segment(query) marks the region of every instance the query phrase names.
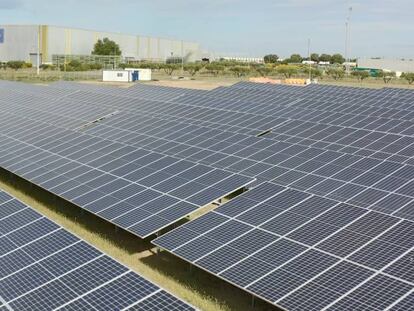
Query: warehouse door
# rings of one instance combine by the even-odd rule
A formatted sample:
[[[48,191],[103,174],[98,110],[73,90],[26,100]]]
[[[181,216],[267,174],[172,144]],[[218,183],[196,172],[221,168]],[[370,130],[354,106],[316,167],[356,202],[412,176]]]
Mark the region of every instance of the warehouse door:
[[[139,80],[139,71],[133,71],[132,76],[132,81],[134,82]]]

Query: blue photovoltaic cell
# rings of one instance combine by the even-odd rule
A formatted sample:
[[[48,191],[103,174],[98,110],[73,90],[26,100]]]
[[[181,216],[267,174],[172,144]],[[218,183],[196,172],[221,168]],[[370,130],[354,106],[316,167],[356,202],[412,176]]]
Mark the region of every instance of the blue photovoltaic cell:
[[[78,112],[66,115],[67,111],[56,111],[54,117],[62,118],[60,123],[44,119],[40,114],[42,103],[48,105],[53,104],[47,95],[41,103],[36,96],[31,99],[37,103],[29,107],[13,96],[3,95],[11,101],[15,98],[14,107],[0,99],[0,108],[8,117],[0,122],[0,142],[4,147],[0,153],[0,166],[5,169],[41,187],[46,190],[95,214],[142,238],[147,237],[203,207],[253,182],[253,178],[194,162],[186,161],[177,156],[173,157],[163,153],[158,153],[118,138],[126,135],[110,135],[104,138],[81,131],[75,130],[115,111],[105,106],[93,109],[82,101],[78,102],[67,101],[68,112],[74,109]],[[176,201],[155,209],[146,210],[146,214],[134,213],[136,208],[149,202],[154,199],[164,197],[168,192]],[[26,135],[14,135],[13,127],[20,122]],[[185,210],[175,210],[181,205],[174,205],[178,201],[189,204]],[[18,91],[24,98],[26,90],[33,97],[33,91],[24,87]],[[124,215],[129,218],[127,223],[113,219]],[[116,206],[124,202],[131,204],[123,206],[122,211],[118,211]],[[22,114],[34,109],[26,119]],[[48,108],[43,112],[46,116],[52,108]],[[0,84],[0,93],[6,91]],[[145,221],[149,216],[153,216],[151,220]]]
[[[144,306],[165,306],[164,310],[170,306],[176,307],[180,310],[195,310],[193,307],[167,293],[154,284],[141,277],[127,268],[47,219],[19,201],[12,199],[24,207],[21,211],[32,211],[36,221],[27,225],[27,221],[31,220],[29,214],[21,214],[13,209],[4,209],[10,212],[9,216],[3,215],[3,220],[13,216],[14,222],[8,222],[8,227],[13,229],[2,232],[0,238],[0,302],[5,304],[14,310],[89,310],[94,307],[98,310],[108,310],[108,305],[113,310],[119,310],[124,307],[140,304]],[[6,193],[0,189],[0,198],[6,198]],[[36,227],[30,228],[31,224],[42,225]],[[18,220],[19,214],[24,220]]]
[[[412,243],[414,156],[413,90],[353,88],[312,84],[305,87],[296,87],[242,82],[208,91],[201,91],[137,84],[127,89],[59,82],[46,87],[3,81],[0,85],[0,166],[25,178],[57,194],[142,237],[152,234],[205,205],[251,182],[255,178],[254,188],[201,217],[157,239],[154,243],[252,293],[288,310],[381,310],[401,305],[403,311],[411,301],[405,285],[412,286],[410,258]],[[3,239],[1,251],[7,252],[25,243],[29,234],[55,234],[54,228],[43,229],[29,224],[25,235]],[[157,199],[167,194],[180,202],[165,205]],[[55,98],[63,103],[58,108],[55,104]],[[367,271],[378,274],[373,280]],[[47,252],[39,252],[38,257],[46,256]],[[9,229],[14,222],[6,222]],[[10,211],[19,207],[9,206]]]
[[[285,194],[291,190],[273,192],[271,185],[265,183],[197,219],[178,228],[153,241],[157,245],[251,293],[288,310],[319,310],[332,305],[331,310],[337,304],[339,310],[351,310],[347,306],[355,307],[363,303],[358,296],[360,286],[370,280],[376,270],[380,277],[375,285],[378,290],[383,290],[384,295],[396,286],[400,289],[384,302],[369,298],[370,287],[367,287],[367,309],[378,310],[406,294],[407,290],[414,287],[409,261],[411,256],[407,253],[413,246],[411,238],[413,227],[411,222],[362,208],[317,196],[290,196]],[[390,284],[383,289],[380,280],[384,280]],[[340,257],[347,257],[349,261],[342,261]],[[221,216],[223,221],[212,221]],[[258,203],[251,198],[258,198]],[[380,273],[384,267],[389,267]]]

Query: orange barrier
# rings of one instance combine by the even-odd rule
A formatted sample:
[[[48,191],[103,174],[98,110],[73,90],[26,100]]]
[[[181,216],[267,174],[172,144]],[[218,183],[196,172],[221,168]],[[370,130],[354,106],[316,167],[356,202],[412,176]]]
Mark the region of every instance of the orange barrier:
[[[249,78],[249,82],[260,83],[281,84],[298,85],[305,85],[307,84],[307,80],[305,79],[301,79],[293,78],[281,80],[279,79],[274,79],[263,77],[252,77],[254,78]]]
[[[307,84],[306,83],[306,79],[285,79],[284,82],[286,84],[303,85]]]
[[[253,78],[249,78],[249,82],[262,83],[279,84],[283,83],[282,82],[281,80],[277,79],[273,79],[262,77],[257,77]]]

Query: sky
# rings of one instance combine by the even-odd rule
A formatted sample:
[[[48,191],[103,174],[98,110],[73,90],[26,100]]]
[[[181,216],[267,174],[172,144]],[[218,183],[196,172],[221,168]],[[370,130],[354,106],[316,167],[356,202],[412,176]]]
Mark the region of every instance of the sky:
[[[375,57],[414,58],[414,0],[202,0],[20,0],[0,0],[0,24],[43,24],[164,37],[183,40],[195,41],[201,44],[202,48],[222,56],[258,57],[271,53],[286,57],[293,53],[307,55],[309,38],[311,42],[311,51],[318,53],[345,53],[345,23],[348,13],[348,8],[353,7],[350,22],[350,56],[355,57]]]

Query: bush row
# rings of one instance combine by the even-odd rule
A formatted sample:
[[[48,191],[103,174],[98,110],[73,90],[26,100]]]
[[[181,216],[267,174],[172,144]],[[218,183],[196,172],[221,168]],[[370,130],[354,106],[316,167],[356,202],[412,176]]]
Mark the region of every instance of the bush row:
[[[161,63],[156,63],[144,62],[136,64],[119,64],[120,68],[132,67],[133,68],[148,68],[157,71],[162,71],[171,76],[180,71],[182,67],[186,73],[192,77],[198,74],[207,74],[215,76],[224,75],[230,75],[238,77],[253,76],[277,76],[286,78],[299,77],[308,77],[310,70],[312,78],[318,78],[329,77],[335,80],[339,80],[345,77],[345,69],[341,66],[335,66],[323,67],[303,65],[295,65],[271,63],[264,64],[250,63],[242,63],[235,61],[220,61],[218,62],[206,63],[200,62],[187,64]],[[73,60],[65,65],[61,65],[59,69],[62,71],[81,71],[98,70],[102,69],[102,64],[88,64]],[[10,61],[6,63],[2,63],[2,67],[14,69],[31,68],[33,64],[22,61]],[[385,84],[396,78],[395,72],[377,71],[376,77],[383,80]],[[361,70],[353,70],[350,75],[361,81],[370,77],[370,72]],[[407,80],[409,84],[414,84],[414,73],[403,73],[401,78]],[[40,68],[54,70],[56,66],[44,64]]]
[[[16,69],[14,70],[25,68],[31,68],[33,64],[22,61],[9,61],[7,62],[0,63],[0,68],[7,69],[5,68]]]
[[[329,77],[335,80],[339,80],[345,77],[346,72],[342,66],[332,66],[325,68],[316,66],[280,64],[244,64],[239,62],[229,61],[219,61],[221,62],[183,64],[183,70],[191,76],[195,76],[198,73],[204,73],[216,76],[221,75],[231,75],[239,77],[248,76],[278,76],[286,78],[299,77],[308,77],[310,70],[312,78],[318,78]],[[121,68],[131,67],[134,68],[149,68],[156,71],[164,71],[167,75],[172,75],[176,72],[180,71],[182,64],[145,63],[135,64],[136,65],[126,64],[120,64]],[[375,78],[382,79],[384,83],[388,83],[397,76],[395,72],[378,71]],[[361,81],[371,77],[368,71],[352,70],[350,75]],[[400,77],[407,80],[410,84],[414,83],[414,73],[405,73]]]

